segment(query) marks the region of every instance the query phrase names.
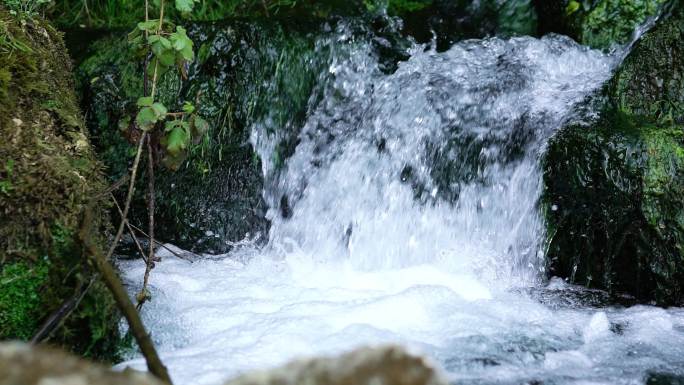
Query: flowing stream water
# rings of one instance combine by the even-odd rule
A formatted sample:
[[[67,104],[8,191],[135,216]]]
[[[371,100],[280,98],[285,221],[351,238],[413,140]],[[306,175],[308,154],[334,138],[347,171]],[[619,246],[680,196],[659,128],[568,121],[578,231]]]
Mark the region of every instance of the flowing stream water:
[[[151,273],[152,302],[146,304],[142,314],[177,385],[216,384],[241,372],[275,366],[296,357],[339,353],[366,344],[399,343],[432,359],[455,384],[641,384],[649,371],[684,374],[684,310],[641,306],[627,308],[598,306],[585,299],[594,295],[556,280],[544,281],[543,225],[538,204],[541,187],[540,159],[550,135],[569,120],[579,119],[577,105],[602,86],[622,58],[622,51],[611,55],[585,48],[564,37],[467,40],[442,53],[415,44],[408,59],[392,75],[380,72],[371,45],[357,40],[341,30],[331,38],[337,47],[320,87],[320,99],[311,101],[307,121],[298,133],[297,150],[281,165],[268,161],[282,135],[267,116],[253,123],[252,142],[264,161],[265,195],[272,224],[265,246],[247,242],[225,256],[212,256],[190,263],[161,250],[162,261]],[[145,268],[140,261],[123,261],[121,267],[132,291],[137,289]],[[144,361],[135,357],[120,365],[144,369]]]

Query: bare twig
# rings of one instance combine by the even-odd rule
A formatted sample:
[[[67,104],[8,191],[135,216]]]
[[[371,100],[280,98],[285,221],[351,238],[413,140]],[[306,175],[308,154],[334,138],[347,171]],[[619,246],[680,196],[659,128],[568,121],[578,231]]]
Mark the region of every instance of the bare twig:
[[[194,262],[190,259],[178,253],[161,242],[154,240],[154,243],[170,252],[172,254],[180,259],[186,260],[187,261],[192,263]],[[150,238],[148,234],[138,227],[133,224],[129,222],[129,225],[138,232],[142,234],[145,238]]]
[[[139,140],[138,146],[131,174],[128,192],[122,215],[122,220],[119,226],[114,240],[105,256],[105,259],[109,260],[117,246],[120,239],[121,238],[130,206],[135,186],[137,171],[141,155],[143,145],[147,137],[147,133],[143,133]]]
[[[92,206],[87,206],[79,234],[84,249],[92,260],[102,276],[106,284],[127,321],[131,331],[138,344],[145,359],[149,370],[153,375],[168,384],[172,384],[170,377],[166,368],[160,359],[157,353],[153,343],[142,322],[138,313],[129,298],[123,285],[114,269],[107,259],[95,245],[92,241],[90,235],[92,219]]]
[[[140,254],[142,259],[147,263],[147,259],[145,254],[142,248],[132,227],[127,218],[124,218],[121,208],[113,194],[110,194],[111,198],[115,204],[120,215],[123,221],[125,219],[127,229],[128,229],[130,234],[134,241]]]
[[[97,277],[93,276],[90,280],[87,285],[82,285],[76,294],[62,303],[62,305],[54,312],[49,316],[32,338],[30,342],[33,344],[39,343],[45,340],[51,335],[54,330],[58,329],[65,319],[69,317],[73,311],[77,308],[95,281]]]
[[[140,310],[143,305],[149,298],[147,290],[150,272],[154,266],[154,219],[155,199],[154,195],[155,191],[154,186],[154,159],[152,146],[149,140],[147,144],[148,156],[148,210],[149,232],[149,253],[146,262],[146,268],[143,280],[143,285],[137,297],[137,309]]]
[[[95,199],[100,200],[104,199],[109,195],[120,188],[122,186],[127,182],[129,181],[130,176],[129,174],[125,174],[105,190],[95,197]]]

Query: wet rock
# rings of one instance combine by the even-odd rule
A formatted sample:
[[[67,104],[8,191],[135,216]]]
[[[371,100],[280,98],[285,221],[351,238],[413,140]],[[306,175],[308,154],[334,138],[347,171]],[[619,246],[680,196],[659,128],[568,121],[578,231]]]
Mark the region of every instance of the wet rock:
[[[535,6],[539,15],[539,33],[543,35],[552,32],[570,36],[579,42],[592,47],[605,49],[609,48],[614,44],[624,44],[630,41],[635,28],[646,21],[650,17],[657,15],[661,6],[668,2],[667,0],[600,0],[596,1],[576,0],[534,0]]]
[[[640,40],[605,89],[601,114],[588,126],[577,124],[565,127],[551,140],[545,162],[544,179],[546,187],[543,198],[548,225],[549,247],[548,255],[549,273],[592,288],[606,289],[612,293],[626,292],[643,301],[654,301],[660,304],[682,304],[684,299],[684,125],[682,121],[684,101],[684,13],[681,7]]]
[[[281,163],[293,151],[295,144],[286,134],[268,159],[261,159],[250,142],[250,125],[260,120],[267,120],[285,133],[296,130],[303,118],[321,64],[314,53],[314,41],[308,32],[274,23],[229,21],[215,24],[188,24],[188,32],[195,44],[198,59],[188,68],[188,79],[182,79],[175,73],[166,73],[159,86],[160,100],[173,110],[178,109],[185,100],[195,102],[201,115],[209,121],[211,127],[205,138],[193,149],[177,171],[159,170],[156,176],[156,232],[160,238],[194,252],[222,253],[231,250],[234,243],[247,239],[265,239],[269,222],[265,219],[266,205],[262,197],[263,179],[263,162]],[[88,126],[97,139],[95,143],[113,179],[124,173],[131,161],[131,146],[114,127],[133,113],[136,97],[142,89],[142,70],[137,59],[129,52],[124,38],[113,36],[95,42],[91,47],[89,56],[78,68]],[[137,195],[133,208],[133,222],[144,227],[146,220],[144,197]]]
[[[132,371],[114,372],[104,366],[88,362],[61,351],[42,347],[36,347],[16,342],[0,343],[0,385],[87,385],[163,385],[159,381],[146,374]]]
[[[114,354],[118,331],[115,307],[104,285],[98,280],[89,283],[93,273],[81,253],[77,236],[84,209],[106,186],[101,165],[96,159],[76,98],[70,60],[60,34],[47,22],[38,18],[20,20],[0,6],[0,112],[0,339],[30,339],[45,319],[65,302],[89,285],[90,289],[65,324],[52,334],[52,341],[79,352],[102,358]],[[93,233],[103,234],[108,222],[103,205],[98,205],[94,210]],[[92,240],[104,245],[104,237]]]
[[[646,385],[684,385],[684,376],[670,373],[658,372],[648,373],[646,380]]]
[[[228,382],[224,385],[298,385],[303,384],[316,385],[446,385],[446,383],[423,358],[409,354],[401,348],[392,346],[378,348],[362,348],[335,358],[316,358],[308,360],[296,361],[280,368],[245,375]]]
[[[435,38],[437,43],[437,50],[442,51],[447,49],[454,43],[461,40],[471,38],[479,38],[495,35],[506,37],[520,35],[535,35],[537,28],[537,15],[531,0],[493,0],[479,1],[461,0],[457,1],[445,0],[428,0],[424,1],[389,1],[389,14],[399,15],[403,20],[405,33],[414,37],[418,42],[425,43]]]

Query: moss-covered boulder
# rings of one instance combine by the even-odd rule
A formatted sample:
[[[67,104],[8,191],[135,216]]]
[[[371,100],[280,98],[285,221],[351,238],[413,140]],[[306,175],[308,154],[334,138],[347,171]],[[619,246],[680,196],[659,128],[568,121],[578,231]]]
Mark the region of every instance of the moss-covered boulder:
[[[99,357],[112,356],[117,334],[117,319],[114,306],[103,284],[98,280],[92,280],[93,274],[81,254],[76,237],[84,206],[105,187],[101,166],[96,160],[88,139],[75,95],[70,60],[59,33],[43,20],[19,20],[0,7],[0,146],[0,339],[29,339],[50,314],[71,298],[82,298],[80,304],[63,325],[52,334],[51,340],[81,353]],[[99,219],[93,226],[102,227],[107,223]]]
[[[570,278],[573,282],[633,295],[642,300],[666,304],[680,304],[684,302],[684,14],[681,5],[669,19],[663,21],[639,41],[604,90],[605,103],[599,118],[589,125],[572,125],[561,130],[550,143],[544,170],[545,191],[543,200],[549,227],[549,274]]]
[[[197,52],[197,59],[187,70],[187,79],[181,79],[176,73],[167,73],[160,83],[159,94],[162,101],[172,109],[179,108],[185,100],[196,102],[200,114],[210,122],[210,128],[203,141],[196,144],[178,170],[158,170],[156,177],[156,232],[159,238],[196,252],[222,253],[230,250],[235,242],[261,235],[264,240],[268,230],[268,222],[265,218],[266,204],[262,198],[263,180],[262,162],[276,167],[294,150],[296,132],[302,124],[319,75],[330,58],[329,49],[318,43],[311,30],[318,31],[318,24],[274,22],[268,18],[247,22],[235,20],[211,24],[187,23],[189,37],[193,38]],[[119,35],[100,39],[91,46],[89,53],[77,70],[83,92],[83,101],[89,127],[96,146],[108,168],[108,174],[115,179],[124,172],[132,156],[132,147],[117,128],[120,122],[134,112],[136,100],[142,89],[142,63],[132,55],[124,38]],[[271,153],[259,155],[250,142],[250,125],[260,123],[279,128],[279,133],[267,132],[280,139]],[[132,219],[139,227],[146,224],[144,197],[138,196],[134,203]]]
[[[668,0],[534,0],[539,16],[539,33],[543,35],[552,32],[568,35],[583,44],[596,48],[607,49],[616,44],[621,45],[630,42],[635,28],[645,22],[650,17],[656,16]]]

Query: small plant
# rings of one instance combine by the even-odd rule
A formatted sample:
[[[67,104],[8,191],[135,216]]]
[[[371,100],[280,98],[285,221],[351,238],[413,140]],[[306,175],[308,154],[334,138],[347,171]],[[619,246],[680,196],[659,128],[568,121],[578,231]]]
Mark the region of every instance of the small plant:
[[[0,177],[0,193],[7,195],[14,189],[12,182],[13,170],[14,166],[14,162],[11,158],[5,162],[3,177]]]
[[[4,5],[12,15],[16,16],[25,17],[33,17],[37,15],[42,8],[51,2],[51,0],[2,0],[2,5]]]

